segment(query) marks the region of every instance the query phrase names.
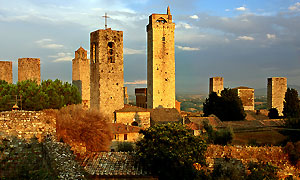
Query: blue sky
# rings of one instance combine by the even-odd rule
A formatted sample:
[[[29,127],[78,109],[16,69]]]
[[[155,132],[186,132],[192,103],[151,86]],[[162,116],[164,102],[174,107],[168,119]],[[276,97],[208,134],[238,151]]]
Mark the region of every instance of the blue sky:
[[[116,30],[122,30],[124,34],[124,79],[132,95],[134,87],[146,87],[146,32],[145,28],[148,23],[148,16],[153,13],[166,13],[166,9],[169,4],[176,25],[175,36],[176,82],[176,93],[208,93],[208,77],[223,76],[225,87],[248,86],[254,88],[266,88],[266,78],[274,76],[284,76],[288,78],[288,84],[295,85],[300,85],[300,0],[270,0],[266,1],[256,0],[172,0],[109,0],[10,0],[0,0],[0,60],[8,60],[13,61],[14,77],[14,83],[17,79],[17,59],[21,57],[41,57],[41,67],[42,79],[58,79],[71,82],[71,61],[74,57],[74,51],[81,46],[89,51],[89,36],[90,32],[104,27],[104,21],[102,17],[106,11],[110,17],[108,21],[108,26]]]

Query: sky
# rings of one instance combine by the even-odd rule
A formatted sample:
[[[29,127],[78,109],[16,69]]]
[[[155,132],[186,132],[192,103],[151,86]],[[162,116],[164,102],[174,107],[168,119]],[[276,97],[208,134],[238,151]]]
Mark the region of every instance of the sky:
[[[224,77],[224,87],[248,86],[256,89],[267,88],[267,77],[287,77],[289,85],[300,85],[300,0],[179,0],[55,0],[0,0],[0,60],[6,60],[13,61],[14,81],[17,82],[17,59],[24,57],[35,57],[41,59],[41,80],[55,79],[72,82],[72,60],[75,55],[75,51],[81,46],[89,51],[89,33],[104,28],[104,21],[103,16],[106,11],[108,15],[108,27],[117,30],[123,31],[124,37],[124,84],[129,87],[129,94],[133,94],[134,87],[146,87],[147,72],[146,61],[146,27],[149,15],[153,13],[165,13],[169,4],[175,25],[176,93],[208,93],[208,81],[210,77],[219,76]]]

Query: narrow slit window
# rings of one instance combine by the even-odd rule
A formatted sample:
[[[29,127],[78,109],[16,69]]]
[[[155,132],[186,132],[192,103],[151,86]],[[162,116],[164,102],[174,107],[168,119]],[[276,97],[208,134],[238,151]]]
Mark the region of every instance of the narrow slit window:
[[[111,63],[115,63],[115,46],[114,42],[108,42],[107,50],[108,62]]]

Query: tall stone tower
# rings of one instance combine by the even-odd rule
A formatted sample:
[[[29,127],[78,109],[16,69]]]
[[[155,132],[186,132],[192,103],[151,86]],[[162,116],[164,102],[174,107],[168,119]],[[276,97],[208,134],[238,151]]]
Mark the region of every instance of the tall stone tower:
[[[165,108],[175,108],[175,52],[174,35],[175,25],[172,21],[172,15],[168,6],[167,14],[153,14],[149,16],[149,23],[147,26],[147,108],[156,108],[160,107]]]
[[[279,115],[283,115],[283,106],[286,90],[287,92],[287,78],[283,77],[273,77],[267,79],[268,83],[267,88],[267,107],[268,109],[275,108],[278,110]]]
[[[90,67],[91,72],[90,79],[90,96],[91,94],[90,102],[91,108],[99,110],[102,114],[106,116],[113,121],[114,117],[114,111],[120,109],[124,107],[124,96],[123,87],[124,83],[123,66],[123,32],[121,31],[111,30],[109,27],[109,29],[93,31],[90,35],[90,53],[91,63]]]
[[[13,79],[12,66],[12,62],[10,61],[0,61],[0,80],[4,80],[9,83],[11,83],[9,84],[13,83]]]
[[[38,85],[41,81],[40,64],[40,58],[19,58],[18,61],[18,81],[29,80],[36,80]]]
[[[82,98],[82,103],[85,108],[89,108],[90,106],[90,61],[91,60],[87,59],[87,51],[81,47],[76,51],[75,52],[75,57],[72,61],[72,82],[79,90],[81,94]]]
[[[212,92],[216,92],[219,97],[221,95],[221,91],[224,89],[223,84],[223,77],[211,77],[209,80],[209,95]]]

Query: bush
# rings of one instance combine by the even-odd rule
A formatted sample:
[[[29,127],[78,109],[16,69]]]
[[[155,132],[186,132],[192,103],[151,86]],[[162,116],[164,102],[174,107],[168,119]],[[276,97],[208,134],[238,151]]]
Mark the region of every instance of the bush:
[[[279,118],[279,114],[277,108],[271,108],[269,111],[268,115],[269,119],[278,119]]]
[[[130,142],[119,142],[117,146],[117,151],[122,152],[133,152],[134,150],[134,144]]]
[[[259,162],[261,163],[254,163],[252,162],[248,164],[248,169],[250,172],[246,179],[249,180],[262,180],[266,179],[271,180],[275,180],[279,179],[277,176],[277,174],[278,168],[274,166],[269,163],[265,163]]]
[[[218,130],[214,130],[211,125],[210,125],[206,122],[204,122],[204,128],[206,131],[207,138],[207,142],[210,143],[222,145],[228,145],[226,144],[231,143],[234,137],[234,133],[232,129],[231,128],[227,128]]]
[[[300,141],[299,141],[296,143],[288,142],[286,146],[284,147],[284,151],[288,154],[289,158],[289,159],[291,163],[292,164],[297,167],[300,168]]]
[[[63,108],[58,111],[57,116],[56,126],[57,134],[58,139],[62,139],[66,143],[73,147],[81,144],[86,147],[88,151],[108,151],[112,138],[112,130],[108,122],[109,122],[107,118],[101,115],[98,111],[92,110],[84,110],[81,105],[72,105]]]
[[[245,168],[240,160],[227,158],[225,157],[224,159],[220,158],[216,159],[215,158],[214,169],[211,176],[212,176],[212,179],[221,180],[237,180],[237,179],[241,180],[245,178],[246,177]]]

